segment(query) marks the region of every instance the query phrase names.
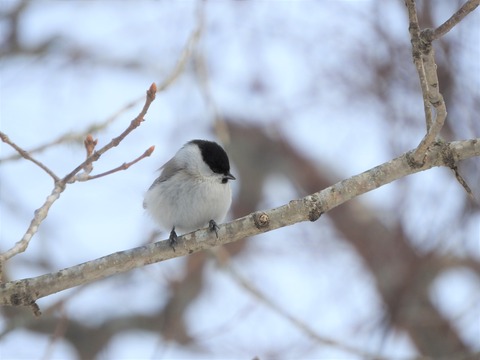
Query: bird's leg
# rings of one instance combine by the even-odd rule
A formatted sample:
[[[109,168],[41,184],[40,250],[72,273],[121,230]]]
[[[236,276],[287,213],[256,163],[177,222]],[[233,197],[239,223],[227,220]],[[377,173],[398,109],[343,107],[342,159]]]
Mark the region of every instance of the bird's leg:
[[[218,239],[218,230],[219,228],[215,221],[213,219],[209,221],[209,230],[211,231],[215,231],[216,236]]]
[[[175,226],[174,226],[170,233],[169,240],[169,244],[171,248],[175,251],[175,246],[177,243],[177,239],[178,237],[175,231]]]

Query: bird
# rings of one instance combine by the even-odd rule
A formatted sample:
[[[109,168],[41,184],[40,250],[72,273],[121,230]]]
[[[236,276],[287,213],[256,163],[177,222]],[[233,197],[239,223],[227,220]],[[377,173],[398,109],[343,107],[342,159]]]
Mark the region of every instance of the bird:
[[[174,156],[160,168],[161,172],[145,194],[143,206],[146,210],[163,229],[170,230],[169,244],[174,250],[177,243],[177,231],[182,234],[197,230],[208,226],[211,231],[215,231],[217,237],[218,224],[223,221],[231,205],[232,199],[232,193],[229,180],[236,180],[235,176],[230,173],[230,163],[226,152],[220,145],[213,141],[196,139],[188,142],[176,152]]]

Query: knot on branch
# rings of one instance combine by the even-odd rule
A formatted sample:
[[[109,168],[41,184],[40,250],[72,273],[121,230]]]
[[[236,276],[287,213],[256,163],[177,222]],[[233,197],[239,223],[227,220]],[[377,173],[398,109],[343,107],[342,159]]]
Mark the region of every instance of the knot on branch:
[[[431,44],[433,41],[435,37],[434,38],[434,33],[435,33],[434,29],[429,28],[423,29],[420,33],[420,38],[423,44]]]
[[[406,159],[409,167],[413,169],[417,169],[422,167],[424,165],[424,161],[425,159],[423,157],[423,161],[419,161],[415,159],[415,152],[414,150],[412,151],[408,151],[410,152],[406,153]]]
[[[441,150],[441,154],[444,164],[453,170],[456,171],[457,167],[456,168],[456,163],[454,155],[454,153],[450,147],[446,144],[442,144],[444,145]]]
[[[321,204],[320,198],[317,195],[313,195],[309,197],[310,206],[310,210],[308,216],[309,221],[313,222],[319,219],[320,217],[323,213],[323,208]]]
[[[440,153],[444,156],[447,155],[447,150],[449,153],[449,155],[453,156],[453,153],[446,143],[441,141],[435,141],[430,145],[428,146],[424,152],[419,152],[419,148],[413,150],[406,153],[406,160],[411,169],[418,169],[424,166],[427,159],[428,154],[432,152],[436,153]],[[444,161],[442,164],[446,164],[445,157],[443,157]]]
[[[258,229],[264,228],[269,226],[270,222],[270,219],[268,215],[264,212],[258,212],[253,214],[253,219],[255,224]]]
[[[26,306],[30,307],[36,317],[40,317],[41,313],[40,309],[37,303],[33,299],[31,295],[30,296],[27,292],[21,293],[17,292],[10,295],[10,301],[9,305],[14,306]]]

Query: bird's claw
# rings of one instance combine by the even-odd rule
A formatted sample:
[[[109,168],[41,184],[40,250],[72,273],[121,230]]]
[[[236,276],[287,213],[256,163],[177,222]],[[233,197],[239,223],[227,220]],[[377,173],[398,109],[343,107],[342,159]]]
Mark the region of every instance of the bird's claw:
[[[175,231],[175,227],[173,227],[172,231],[170,233],[169,240],[169,244],[170,246],[173,250],[175,253],[175,246],[177,243],[177,241],[178,237]]]
[[[215,221],[213,219],[209,221],[209,230],[211,231],[215,231],[216,236],[218,239],[218,230],[219,228]]]

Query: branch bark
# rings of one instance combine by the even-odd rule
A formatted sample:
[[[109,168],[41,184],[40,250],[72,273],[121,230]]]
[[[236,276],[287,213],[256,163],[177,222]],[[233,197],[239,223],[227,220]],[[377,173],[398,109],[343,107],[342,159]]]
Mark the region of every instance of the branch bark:
[[[178,237],[178,247],[173,251],[166,240],[124,251],[117,252],[107,256],[55,272],[37,277],[7,282],[0,284],[0,305],[21,306],[36,306],[36,300],[57,292],[104,278],[139,267],[173,258],[187,255],[217,246],[230,243],[244,238],[304,221],[315,221],[324,213],[358,196],[406,176],[435,167],[444,166],[450,167],[459,161],[480,155],[480,138],[446,143],[435,143],[428,152],[422,165],[411,162],[411,151],[369,170],[339,182],[325,189],[271,210],[256,212],[220,226],[218,240],[207,228]]]
[[[416,8],[415,0],[406,0],[406,4],[409,18],[409,30],[411,38],[412,48],[412,57],[419,77],[422,93],[427,128],[427,132],[414,152],[412,158],[415,162],[420,163],[424,160],[424,157],[428,149],[438,137],[447,117],[447,112],[444,99],[439,89],[439,84],[434,50],[432,44],[432,40],[427,39],[424,32],[420,30]],[[432,106],[435,110],[435,118],[432,117]]]

